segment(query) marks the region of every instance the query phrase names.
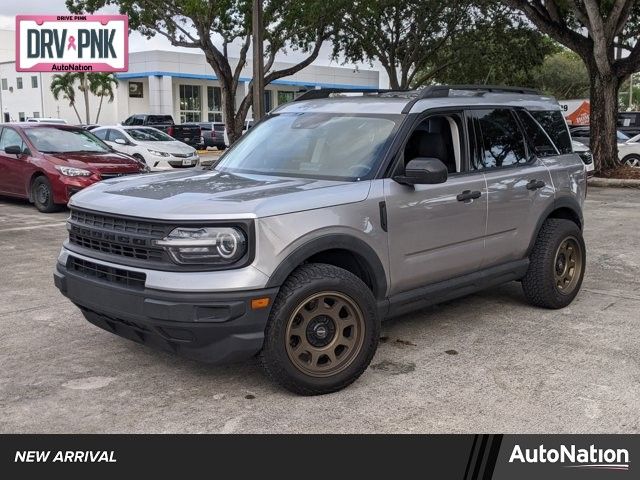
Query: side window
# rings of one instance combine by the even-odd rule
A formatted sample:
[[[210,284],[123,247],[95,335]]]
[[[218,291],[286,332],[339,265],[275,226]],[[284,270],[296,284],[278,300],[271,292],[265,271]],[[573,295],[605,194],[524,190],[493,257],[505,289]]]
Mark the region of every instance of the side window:
[[[473,115],[477,118],[478,122],[481,151],[481,169],[497,168],[526,163],[527,161],[525,144],[523,134],[512,111],[508,109],[496,109],[492,110],[473,110]]]
[[[119,131],[114,129],[110,129],[109,132],[109,141],[114,142],[118,139],[123,139],[121,140],[127,141],[126,137]]]
[[[104,141],[106,139],[108,131],[107,129],[103,129],[105,130],[101,130],[92,132],[95,136]]]
[[[128,124],[131,125],[143,125],[144,121],[143,117],[139,116],[134,116],[133,118],[132,116],[132,121]]]
[[[460,115],[456,114],[440,115],[436,114],[428,117],[419,124],[408,139],[404,151],[404,165],[415,158],[424,157],[438,159],[444,163],[450,174],[457,173],[462,170],[462,152],[464,147],[462,131],[462,124]]]
[[[571,138],[565,121],[560,110],[556,111],[530,111],[530,113],[537,122],[541,125],[555,145],[560,154],[572,153],[572,149]]]
[[[535,153],[536,156],[541,157],[559,155],[553,143],[543,129],[527,111],[522,110],[517,112],[517,114],[522,124],[530,145]]]
[[[5,128],[2,130],[2,134],[0,138],[0,151],[4,152],[5,148],[9,146],[13,146],[17,145],[24,149],[24,143],[22,139],[18,133],[14,130],[10,128]]]

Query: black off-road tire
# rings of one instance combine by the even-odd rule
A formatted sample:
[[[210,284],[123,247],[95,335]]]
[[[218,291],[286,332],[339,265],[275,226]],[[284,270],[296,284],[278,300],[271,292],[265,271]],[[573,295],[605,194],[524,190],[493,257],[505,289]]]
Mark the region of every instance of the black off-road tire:
[[[55,203],[54,204],[52,187],[48,179],[44,176],[38,176],[33,182],[31,188],[31,195],[34,205],[40,212],[47,213],[52,213],[61,210],[63,206]]]
[[[530,257],[530,264],[527,272],[522,281],[522,286],[525,296],[530,303],[535,306],[552,309],[559,309],[568,306],[578,294],[584,277],[586,261],[586,249],[581,229],[573,222],[569,220],[552,218],[546,220],[540,230]],[[556,255],[560,246],[568,239],[575,239],[579,248],[580,270],[577,274],[576,282],[571,291],[561,292],[556,285]]]
[[[355,274],[329,264],[303,264],[291,274],[282,286],[274,302],[265,332],[265,339],[262,351],[258,355],[259,362],[269,378],[288,390],[301,395],[317,395],[335,392],[346,387],[355,381],[368,367],[377,349],[380,331],[380,323],[375,298],[370,289]],[[353,301],[361,311],[363,320],[362,343],[358,352],[344,369],[330,376],[318,377],[309,375],[299,369],[288,355],[288,341],[287,329],[293,315],[309,297],[323,292],[335,292]]]

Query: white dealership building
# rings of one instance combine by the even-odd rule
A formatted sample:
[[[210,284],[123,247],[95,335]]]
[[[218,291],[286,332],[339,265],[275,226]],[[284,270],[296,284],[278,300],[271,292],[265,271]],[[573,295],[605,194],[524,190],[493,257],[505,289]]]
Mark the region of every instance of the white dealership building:
[[[189,121],[224,121],[221,105],[221,94],[218,80],[202,53],[185,53],[181,51],[155,50],[129,53],[129,72],[117,74],[118,84],[113,102],[109,103],[104,99],[98,123],[103,124],[115,124],[136,113],[171,114],[178,123]],[[14,39],[15,31],[0,31],[0,121],[19,121],[31,117],[50,117],[61,118],[72,124],[79,124],[77,115],[66,99],[55,100],[50,90],[53,73],[16,72]],[[266,87],[265,102],[267,111],[291,100],[299,93],[313,88],[379,88],[379,71],[329,66],[312,65],[291,76],[273,82]],[[250,62],[241,72],[236,99],[238,104],[245,95],[252,74]],[[90,94],[90,123],[95,123],[99,102],[99,97]],[[84,95],[76,89],[76,108],[85,124]],[[274,69],[286,68],[292,64],[275,62]],[[232,67],[237,61],[232,60]]]

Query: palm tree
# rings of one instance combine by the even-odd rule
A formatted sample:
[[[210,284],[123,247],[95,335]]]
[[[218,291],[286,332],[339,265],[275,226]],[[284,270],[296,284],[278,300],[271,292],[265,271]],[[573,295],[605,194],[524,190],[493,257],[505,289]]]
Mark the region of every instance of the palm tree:
[[[75,104],[75,88],[76,74],[68,71],[67,73],[54,75],[50,86],[51,91],[55,99],[58,100],[62,95],[62,98],[69,101],[69,105],[74,109],[80,124],[82,121]]]
[[[104,98],[107,97],[110,104],[114,99],[114,87],[118,86],[118,82],[113,74],[105,73],[88,73],[89,88],[92,94],[100,97],[100,101],[95,123],[98,123]]]

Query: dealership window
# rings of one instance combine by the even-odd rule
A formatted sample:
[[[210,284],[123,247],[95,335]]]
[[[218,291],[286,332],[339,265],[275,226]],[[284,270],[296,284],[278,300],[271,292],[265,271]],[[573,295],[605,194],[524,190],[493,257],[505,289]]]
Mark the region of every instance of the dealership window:
[[[3,115],[3,120],[6,124],[7,123],[11,121],[10,114],[7,112],[6,111]]]
[[[1,86],[2,90],[7,90],[8,88],[8,83],[6,78],[2,78],[1,81]]]
[[[179,85],[180,109],[180,123],[191,122],[200,122],[202,115],[201,90],[200,86],[194,85]]]
[[[223,122],[221,100],[221,91],[220,87],[207,86],[207,91],[208,113],[208,121],[213,122]]]
[[[17,89],[22,89],[23,87],[23,82],[22,77],[17,77],[16,79],[16,83]]]
[[[19,115],[19,120],[20,122],[24,122],[26,119],[26,117],[25,112],[19,112],[18,117]]]
[[[31,82],[32,88],[38,88],[38,77],[36,76],[31,76]]]
[[[264,95],[264,108],[265,112],[269,112],[273,107],[273,92],[270,90],[265,90]]]
[[[40,118],[40,112],[36,111],[34,111],[33,114],[33,118]]]
[[[291,91],[278,91],[278,105],[281,105],[293,101],[295,93]]]

